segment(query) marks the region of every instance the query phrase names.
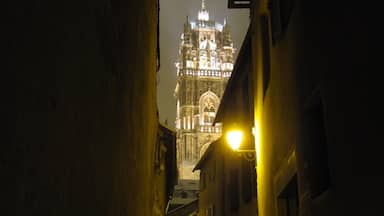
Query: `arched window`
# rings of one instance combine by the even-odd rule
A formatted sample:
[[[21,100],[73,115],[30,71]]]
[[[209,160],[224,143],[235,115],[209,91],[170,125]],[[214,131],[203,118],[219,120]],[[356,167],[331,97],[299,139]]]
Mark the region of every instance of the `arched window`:
[[[209,91],[208,91],[201,95],[199,102],[200,110],[200,125],[212,125],[213,121],[215,117],[216,112],[219,105],[219,99],[213,92]]]
[[[206,124],[213,123],[213,122],[215,115],[215,111],[216,111],[213,103],[209,97],[205,103],[203,110],[203,122]]]

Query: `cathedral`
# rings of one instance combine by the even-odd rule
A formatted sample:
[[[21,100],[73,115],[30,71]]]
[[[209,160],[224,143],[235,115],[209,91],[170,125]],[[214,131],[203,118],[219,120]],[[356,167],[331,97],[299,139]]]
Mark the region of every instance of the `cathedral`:
[[[221,125],[217,123],[214,127],[212,124],[227,82],[232,72],[234,60],[234,49],[229,27],[225,19],[223,24],[210,20],[209,13],[206,8],[205,0],[202,0],[201,10],[198,13],[198,19],[194,21],[190,21],[187,16],[181,36],[181,40],[179,48],[179,58],[176,64],[177,82],[175,90],[176,106],[176,121],[175,121],[177,136],[177,156],[179,176],[179,180],[199,180],[199,172],[192,172],[195,165],[209,145],[213,141],[220,137],[221,133]]]

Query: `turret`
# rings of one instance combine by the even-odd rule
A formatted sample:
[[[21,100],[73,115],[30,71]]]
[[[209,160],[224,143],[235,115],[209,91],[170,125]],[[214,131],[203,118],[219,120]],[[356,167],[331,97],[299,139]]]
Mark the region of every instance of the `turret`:
[[[228,24],[226,19],[224,20],[223,33],[223,46],[227,46],[232,47],[233,45],[233,44],[230,33],[230,26]]]
[[[208,21],[209,19],[209,14],[207,10],[206,11],[206,7],[205,0],[202,0],[202,4],[201,9],[198,14],[198,20],[203,21]]]
[[[190,45],[192,44],[191,36],[192,37],[191,25],[188,19],[188,15],[186,18],[186,22],[184,24],[183,40],[183,44],[187,44]]]

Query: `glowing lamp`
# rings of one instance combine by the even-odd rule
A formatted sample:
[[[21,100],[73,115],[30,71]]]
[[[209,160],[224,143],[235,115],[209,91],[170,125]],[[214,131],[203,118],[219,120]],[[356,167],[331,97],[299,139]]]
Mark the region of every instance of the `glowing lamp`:
[[[242,141],[243,136],[243,132],[239,130],[233,130],[228,132],[227,131],[226,137],[227,141],[230,145],[233,150],[235,150],[239,149],[240,145]]]

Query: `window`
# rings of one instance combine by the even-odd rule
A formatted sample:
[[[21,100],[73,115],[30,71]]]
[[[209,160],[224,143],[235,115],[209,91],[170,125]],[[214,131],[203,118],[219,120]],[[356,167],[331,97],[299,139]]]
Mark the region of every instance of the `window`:
[[[186,67],[189,68],[193,68],[193,62],[191,60],[187,60],[186,63]]]
[[[269,30],[269,25],[267,16],[261,16],[260,22],[262,42],[262,56],[263,76],[263,100],[264,98],[269,85],[270,77],[270,49]]]
[[[325,131],[324,120],[323,105],[320,96],[315,96],[312,100],[312,104],[307,111],[306,120],[306,126],[308,130],[308,136],[306,144],[308,153],[309,174],[311,194],[312,199],[316,197],[326,190],[327,190],[330,184],[329,168],[328,163],[328,151]]]
[[[214,206],[212,205],[210,206],[206,209],[206,214],[204,215],[209,216],[214,216]]]
[[[203,113],[204,118],[203,116],[204,120],[204,123],[212,123],[214,119],[215,115],[215,110],[213,106],[209,107],[206,106],[203,110],[204,114]]]
[[[186,135],[184,135],[183,138],[182,142],[183,140],[183,159],[186,159],[187,157],[187,144]]]
[[[203,103],[203,122],[205,124],[211,124],[213,121],[215,117],[215,108],[214,101],[210,98],[208,97]]]
[[[277,201],[278,207],[278,216],[298,216],[299,214],[299,209],[298,192],[297,179],[297,175],[295,175],[288,183],[278,197],[278,203]]]
[[[278,42],[277,41],[281,40],[285,33],[287,29],[289,22],[290,17],[294,6],[294,0],[270,0],[269,3],[269,7],[271,19],[272,33],[272,42],[274,45]]]
[[[218,106],[220,100],[219,99],[214,93],[209,90],[208,91],[202,94],[199,100],[199,107],[200,121],[200,125],[211,125],[215,117],[216,109]],[[205,87],[209,87],[212,85],[208,82]]]
[[[252,0],[229,0],[228,3],[228,8],[250,8],[251,6],[251,4]]]

